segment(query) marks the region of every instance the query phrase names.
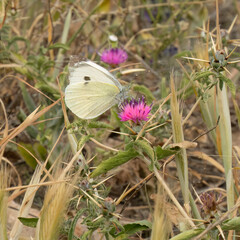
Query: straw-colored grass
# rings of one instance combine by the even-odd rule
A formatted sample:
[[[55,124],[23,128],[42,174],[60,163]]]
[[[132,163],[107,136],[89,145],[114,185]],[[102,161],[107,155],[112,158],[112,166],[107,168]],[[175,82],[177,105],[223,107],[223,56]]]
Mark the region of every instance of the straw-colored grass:
[[[8,195],[6,191],[3,190],[7,187],[7,175],[8,173],[5,167],[0,167],[0,239],[3,240],[7,240],[7,205]]]
[[[159,240],[160,235],[161,236],[161,240],[168,240],[169,238],[169,234],[171,231],[171,222],[170,222],[166,213],[166,208],[165,201],[166,201],[164,192],[161,188],[159,183],[158,186],[158,190],[156,196],[155,202],[154,217],[153,223],[151,236],[151,240]]]
[[[47,192],[45,196],[43,206],[41,211],[40,216],[36,230],[36,240],[54,240],[58,239],[58,236],[61,225],[63,223],[68,204],[72,196],[73,192],[73,186],[66,182],[54,184],[47,188]],[[60,180],[64,180],[64,178],[59,171],[55,175],[56,181]],[[74,180],[70,183],[74,185]]]

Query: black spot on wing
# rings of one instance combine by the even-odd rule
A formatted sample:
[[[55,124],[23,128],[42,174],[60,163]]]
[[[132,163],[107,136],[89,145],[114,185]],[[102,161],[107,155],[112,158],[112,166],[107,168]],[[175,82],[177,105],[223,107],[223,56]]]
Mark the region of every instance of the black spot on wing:
[[[84,80],[86,81],[90,81],[92,79],[88,76],[84,76]]]
[[[84,85],[86,85],[90,82],[84,82]]]

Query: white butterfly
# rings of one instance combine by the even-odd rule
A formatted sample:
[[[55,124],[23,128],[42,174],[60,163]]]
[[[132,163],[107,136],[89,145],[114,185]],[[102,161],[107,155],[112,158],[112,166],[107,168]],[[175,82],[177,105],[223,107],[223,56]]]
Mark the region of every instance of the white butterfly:
[[[84,61],[73,64],[75,65],[69,68],[69,76],[70,84],[66,87],[65,92],[65,101],[68,108],[76,115],[80,118],[87,119],[91,119],[96,117],[100,115],[109,109],[116,104],[121,104],[127,97],[126,90],[113,75],[104,68],[95,63],[91,61]]]

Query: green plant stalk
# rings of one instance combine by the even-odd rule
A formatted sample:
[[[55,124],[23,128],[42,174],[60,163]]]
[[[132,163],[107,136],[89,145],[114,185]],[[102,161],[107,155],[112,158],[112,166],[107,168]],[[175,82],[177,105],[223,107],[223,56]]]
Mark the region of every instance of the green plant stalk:
[[[189,208],[189,204],[190,204],[192,212],[194,218],[199,219],[201,219],[201,217],[197,207],[193,198],[189,190],[188,177],[188,163],[186,151],[185,149],[181,149],[181,151],[177,154],[175,156],[177,168],[179,178],[182,192],[184,200],[184,204],[189,214],[190,209]],[[179,106],[177,100],[177,98],[173,81],[173,78],[171,78],[171,90],[172,94],[171,103],[172,123],[173,135],[173,139],[175,143],[183,142],[184,140],[182,125],[181,119],[182,119],[181,115],[179,112]]]
[[[209,129],[213,128],[216,124],[217,121],[215,113],[213,116],[214,110],[215,100],[213,96],[215,95],[215,88],[212,88],[208,90],[208,93],[211,97],[207,100],[209,101],[205,102],[202,99],[200,102],[200,107],[203,118],[206,124],[208,129]],[[217,148],[217,142],[216,131],[210,131],[209,134],[216,148]]]
[[[190,204],[192,212],[193,217],[196,219],[202,219],[197,206],[193,197],[190,191],[189,192],[189,196]]]
[[[170,239],[171,240],[189,240],[198,235],[205,230],[201,229],[190,229],[192,230],[184,231],[184,232],[177,235]]]
[[[227,198],[227,207],[229,211],[234,205],[234,186],[232,170],[232,134],[230,116],[228,101],[227,94],[227,89],[224,83],[222,92],[218,86],[209,90],[209,94],[212,96],[205,104],[202,100],[200,104],[201,112],[208,129],[212,128],[214,125],[214,120],[217,121],[218,116],[220,116],[219,127],[219,132],[216,133],[216,130],[211,131],[210,134],[211,138],[217,149],[222,158],[225,171],[226,184]],[[220,142],[216,141],[220,138]],[[216,98],[213,97],[216,96]]]
[[[240,227],[240,217],[235,217],[230,219],[229,219],[225,221],[220,225],[223,231],[235,230],[239,231]]]
[[[223,163],[225,171],[226,184],[227,196],[227,202],[228,210],[230,210],[234,205],[234,186],[232,170],[232,135],[231,124],[229,108],[227,94],[227,90],[224,83],[224,85],[222,91],[221,91],[218,86],[217,103],[217,107],[219,111],[220,119],[219,125],[221,141],[221,151]]]
[[[70,8],[67,15],[64,25],[63,33],[62,34],[61,43],[65,44],[67,42],[67,38],[71,24],[72,8]],[[54,78],[59,74],[59,70],[62,64],[63,59],[64,57],[64,53],[63,49],[59,49],[56,60],[56,66],[55,66],[53,74]]]
[[[238,230],[240,229],[240,217],[236,217],[225,221],[220,224],[220,227],[223,231]],[[170,239],[171,240],[182,240],[193,239],[193,237],[197,237],[198,235],[204,231],[204,229],[193,229],[186,231],[177,235]],[[214,231],[216,228],[215,226]],[[202,235],[201,238],[202,240]]]
[[[177,171],[180,182],[185,207],[189,213],[189,194],[188,173],[188,164],[186,151],[185,149],[181,149],[175,156]],[[171,101],[172,126],[173,134],[173,139],[174,143],[179,143],[184,141],[184,139],[181,121],[181,115],[179,112],[179,105],[177,99],[177,97],[174,84],[173,76],[171,76],[171,90],[172,94]]]
[[[217,86],[208,90],[208,94],[211,96],[207,102],[201,101],[200,104],[201,112],[204,120],[209,130],[216,125],[218,116],[220,116],[219,127],[219,132],[216,133],[216,130],[214,130],[209,133],[213,142],[222,158],[225,171],[226,183],[227,187],[227,204],[229,210],[234,204],[234,186],[232,172],[232,134],[230,116],[226,87],[224,83],[222,91],[220,90],[219,86]],[[214,81],[214,79],[211,80]]]

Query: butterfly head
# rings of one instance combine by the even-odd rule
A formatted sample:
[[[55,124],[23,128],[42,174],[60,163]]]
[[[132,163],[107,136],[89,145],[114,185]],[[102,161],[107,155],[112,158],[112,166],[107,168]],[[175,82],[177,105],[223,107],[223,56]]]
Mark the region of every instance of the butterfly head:
[[[122,106],[121,105],[125,100],[126,99],[129,97],[129,93],[128,95],[130,88],[130,86],[126,86],[122,87],[122,88],[119,93],[116,97],[116,98],[118,102],[118,106]]]

